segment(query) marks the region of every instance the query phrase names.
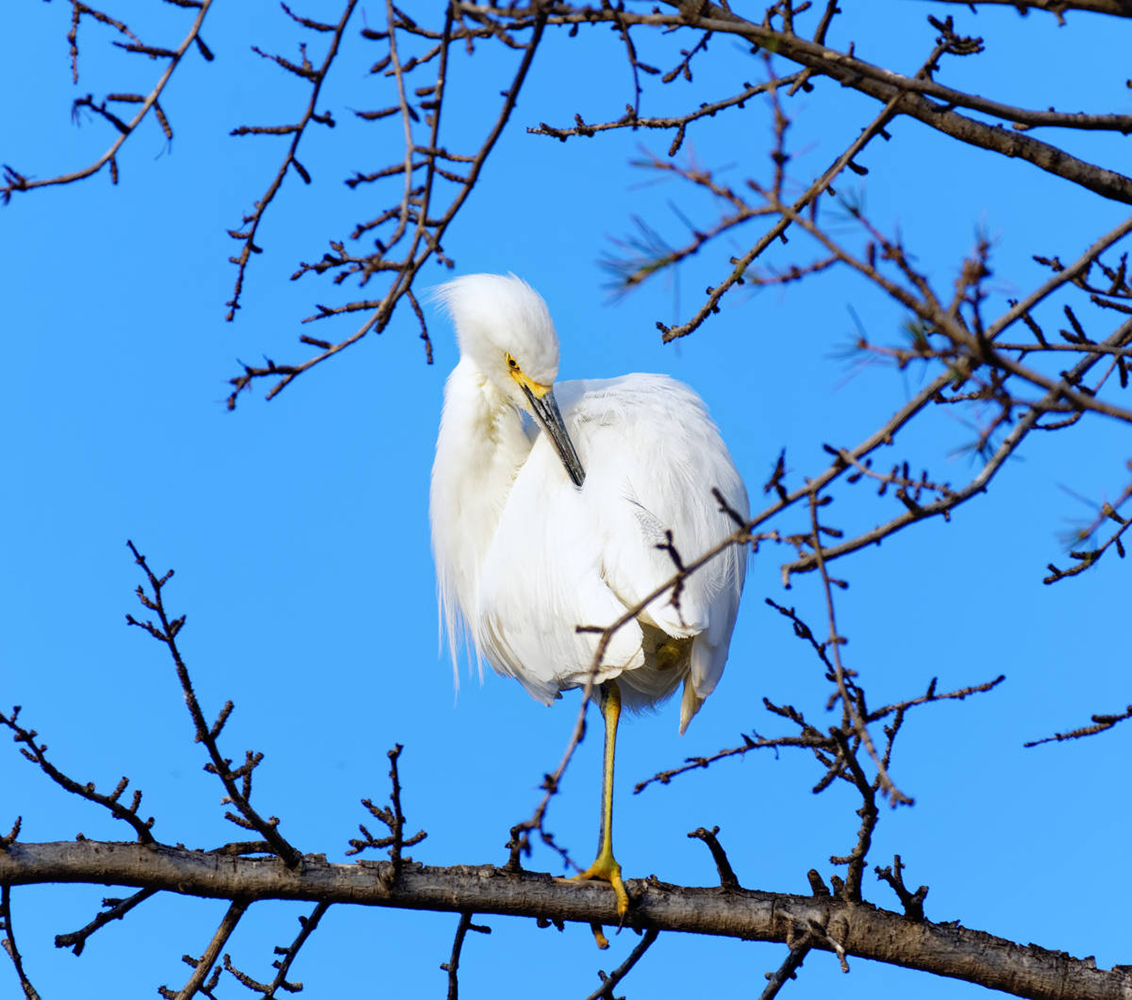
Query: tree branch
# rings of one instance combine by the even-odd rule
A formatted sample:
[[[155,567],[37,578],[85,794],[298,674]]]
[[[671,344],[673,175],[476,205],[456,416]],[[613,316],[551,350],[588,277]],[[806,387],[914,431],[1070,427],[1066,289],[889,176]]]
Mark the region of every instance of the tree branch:
[[[117,153],[151,109],[157,109],[158,100],[188,48],[196,42],[207,59],[212,59],[211,53],[200,41],[200,30],[213,0],[202,0],[195,19],[188,33],[176,50],[171,50],[164,54],[170,61],[149,95],[144,98],[137,113],[123,128],[115,141],[99,159],[81,170],[41,180],[32,180],[8,167],[4,167],[4,184],[0,188],[0,203],[6,204],[13,192],[69,183],[91,176],[110,163],[112,179],[117,182]],[[167,130],[167,125],[163,120],[163,127]]]
[[[319,856],[305,855],[300,865],[290,869],[278,858],[225,857],[179,847],[83,841],[51,843],[14,843],[0,855],[0,883],[12,885],[89,882],[131,885],[205,897],[245,900],[288,899],[450,912],[496,913],[585,923],[616,923],[608,886],[557,879],[545,874],[512,873],[490,866],[429,867],[407,864],[391,886],[382,877],[391,862],[329,863]],[[1092,960],[1016,943],[958,925],[909,921],[904,915],[830,897],[801,896],[737,889],[675,887],[651,880],[631,880],[634,907],[625,923],[638,927],[787,943],[796,928],[816,928],[812,946],[964,980],[1038,1000],[1125,1000],[1132,989],[1132,968],[1097,969]]]

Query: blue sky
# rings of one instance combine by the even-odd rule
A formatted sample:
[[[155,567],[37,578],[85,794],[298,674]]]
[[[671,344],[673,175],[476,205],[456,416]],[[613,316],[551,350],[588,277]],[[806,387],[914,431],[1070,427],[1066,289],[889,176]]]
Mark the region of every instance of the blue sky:
[[[169,145],[152,122],[126,144],[118,187],[107,176],[17,197],[0,214],[7,381],[1,400],[8,472],[0,578],[0,699],[40,732],[62,770],[110,789],[124,773],[142,790],[159,839],[207,847],[233,838],[162,648],[123,622],[140,579],[124,543],[132,538],[156,569],[176,568],[167,599],[189,618],[181,644],[208,715],[232,698],[226,752],[264,751],[255,796],[297,846],[338,859],[365,814],[357,800],[387,795],[387,748],[400,741],[406,815],[430,834],[412,857],[431,864],[503,862],[508,828],[534,810],[540,776],[557,762],[574,722],[577,694],[546,710],[504,678],[465,679],[454,697],[450,665],[439,657],[426,497],[443,382],[456,357],[451,330],[432,315],[436,364],[427,367],[411,313],[264,403],[262,385],[230,414],[223,405],[238,360],[302,358],[300,317],[353,291],[287,276],[384,203],[343,188],[343,177],[394,161],[398,126],[355,124],[348,110],[390,103],[366,70],[378,51],[352,31],[324,99],[341,125],[303,140],[311,188],[290,177],[265,223],[237,322],[222,322],[234,275],[228,230],[263,190],[282,156],[279,140],[227,138],[232,127],[294,119],[307,90],[248,51],[251,43],[295,57],[297,36],[277,6],[216,4],[204,33],[217,61],[189,58],[163,100],[176,134]],[[1120,764],[1130,731],[1025,751],[1021,743],[1128,704],[1124,619],[1128,568],[1115,557],[1053,588],[1040,584],[1047,561],[1066,561],[1058,534],[1090,513],[1066,488],[1098,500],[1121,490],[1127,430],[1087,420],[1076,430],[1032,439],[991,490],[943,522],[925,523],[836,567],[852,584],[838,599],[838,620],[873,704],[1007,675],[993,694],[913,712],[898,743],[893,773],[917,804],[881,817],[872,863],[902,854],[911,884],[928,883],[927,915],[1112,963],[1129,961],[1112,877],[1132,817]],[[685,318],[753,229],[623,299],[611,299],[598,260],[640,215],[676,242],[685,234],[671,204],[707,223],[712,207],[672,182],[658,183],[626,164],[668,138],[626,133],[564,144],[526,134],[525,125],[616,118],[632,90],[616,36],[603,28],[546,40],[510,128],[444,245],[461,272],[516,271],[546,296],[562,340],[562,378],[663,370],[693,385],[706,399],[752,492],[753,507],[782,447],[793,483],[826,467],[822,443],[854,445],[919,385],[920,373],[855,367],[838,353],[863,327],[878,342],[896,339],[902,313],[852,276],[835,270],[797,286],[737,294],[694,336],[664,347],[654,325]],[[751,566],[727,675],[682,740],[674,704],[625,725],[618,755],[617,850],[627,875],[711,885],[710,855],[686,831],[717,824],[743,884],[772,891],[806,892],[805,871],[851,849],[858,823],[846,791],[809,792],[821,772],[801,754],[754,754],[631,796],[631,784],[689,756],[736,744],[740,732],[782,733],[761,699],[792,703],[822,724],[826,687],[815,660],[763,598],[793,605],[819,630],[824,610],[816,578],[783,591],[778,566],[788,555],[766,546]],[[850,180],[879,227],[901,232],[922,268],[946,289],[979,230],[992,235],[998,303],[1043,280],[1033,252],[1073,257],[1127,213],[1027,165],[954,144],[904,119],[861,157],[869,176]],[[1128,112],[1126,25],[1076,15],[1061,29],[1052,18],[907,2],[885,7],[883,29],[851,10],[829,42],[911,74],[934,40],[925,15],[954,14],[960,30],[986,36],[988,56],[946,63],[943,81],[1030,106]],[[155,65],[110,51],[107,30],[83,24],[79,86],[70,83],[63,3],[15,9],[0,84],[19,99],[0,106],[0,161],[41,177],[89,163],[110,141],[101,122],[69,123],[76,95],[149,89]],[[43,996],[69,995],[80,984],[137,996],[186,978],[180,955],[203,950],[223,909],[217,902],[162,898],[92,939],[81,959],[53,950],[52,936],[87,923],[104,891],[59,887],[16,891],[17,933]],[[334,908],[293,969],[311,998],[340,996],[348,988],[440,996],[456,916]],[[636,943],[627,932],[599,955],[585,926],[539,931],[531,922],[485,917],[493,936],[470,938],[460,966],[463,996],[584,996]],[[711,990],[721,997],[748,996],[785,955],[781,946],[667,936],[623,985],[630,997]],[[12,750],[0,757],[4,830],[22,814],[24,839],[128,838],[128,831],[51,786]],[[804,186],[876,115],[875,104],[822,82],[791,103],[795,176]],[[970,996],[977,988],[856,960],[847,978],[828,954],[810,956],[791,996]],[[766,170],[770,115],[761,107],[693,131],[685,152],[733,183]],[[449,148],[474,143],[517,57],[488,48],[453,58]],[[585,858],[596,834],[600,745],[586,741],[550,814],[558,839]],[[764,69],[720,38],[691,83],[645,95],[644,111],[661,114],[725,94]],[[974,435],[955,413],[934,413],[892,452],[958,485],[975,467],[958,449]],[[259,904],[229,944],[236,965],[261,980],[307,906]],[[126,2],[113,10],[147,40],[180,39],[184,12]],[[847,531],[893,516],[863,485],[831,508]],[[1113,136],[1068,136],[1073,151],[1120,167]],[[868,899],[894,909],[897,901],[868,878]],[[549,851],[537,850],[530,867],[557,870]],[[422,287],[448,276],[430,263]],[[641,56],[667,66],[672,49]]]

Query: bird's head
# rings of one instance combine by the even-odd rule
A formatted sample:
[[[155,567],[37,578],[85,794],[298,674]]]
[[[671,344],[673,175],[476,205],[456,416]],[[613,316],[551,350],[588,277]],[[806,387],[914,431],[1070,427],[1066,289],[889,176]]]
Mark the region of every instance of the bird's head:
[[[531,414],[550,437],[570,477],[578,487],[584,480],[584,471],[563,424],[553,392],[559,361],[558,338],[544,300],[526,283],[514,275],[475,274],[463,276],[438,287],[435,293],[450,315],[456,330],[461,357],[472,362],[484,377],[515,407]]]

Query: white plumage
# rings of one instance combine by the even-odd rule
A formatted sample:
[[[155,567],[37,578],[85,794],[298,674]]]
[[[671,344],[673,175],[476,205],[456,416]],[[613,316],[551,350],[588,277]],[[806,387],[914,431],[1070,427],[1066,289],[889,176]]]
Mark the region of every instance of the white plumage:
[[[442,286],[437,293],[456,326],[461,358],[448,380],[431,485],[432,540],[443,616],[454,660],[462,628],[478,654],[500,673],[518,679],[533,697],[548,704],[563,690],[587,684],[599,635],[576,632],[576,625],[608,626],[675,574],[673,559],[663,548],[667,530],[685,563],[695,559],[735,530],[710,493],[716,486],[734,511],[748,516],[746,488],[702,400],[688,387],[663,375],[633,374],[607,380],[555,383],[559,343],[544,301],[515,276],[468,275]],[[616,679],[626,706],[643,708],[669,696],[683,680],[681,733],[722,675],[744,578],[746,550],[734,545],[685,580],[677,605],[666,592],[614,635],[595,679],[599,684]]]

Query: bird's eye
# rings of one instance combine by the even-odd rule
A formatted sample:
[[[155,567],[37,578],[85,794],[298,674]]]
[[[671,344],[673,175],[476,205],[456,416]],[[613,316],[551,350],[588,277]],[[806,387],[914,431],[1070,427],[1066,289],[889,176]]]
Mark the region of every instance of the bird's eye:
[[[519,368],[518,362],[516,361],[514,357],[507,353],[506,358],[509,368],[513,370],[518,370]]]

